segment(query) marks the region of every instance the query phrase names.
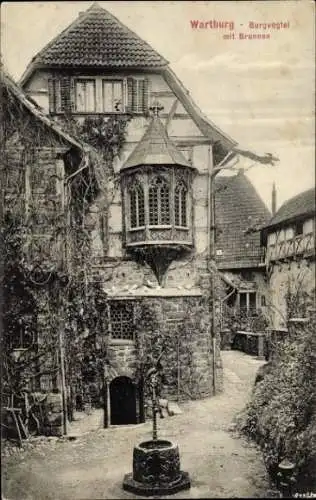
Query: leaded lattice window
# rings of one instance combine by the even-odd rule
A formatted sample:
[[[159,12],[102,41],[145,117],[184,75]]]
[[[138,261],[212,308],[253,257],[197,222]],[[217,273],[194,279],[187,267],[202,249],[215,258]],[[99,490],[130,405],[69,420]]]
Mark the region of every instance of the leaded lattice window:
[[[187,227],[187,191],[186,187],[182,182],[176,186],[175,193],[174,204],[175,202],[175,225],[182,227]]]
[[[166,182],[162,178],[157,178],[151,185],[149,189],[149,225],[170,225],[170,195],[169,188]]]
[[[137,184],[130,189],[130,224],[131,228],[143,227],[145,224],[145,214],[144,191],[141,185]]]
[[[134,340],[134,313],[133,304],[129,301],[113,301],[109,306],[110,323],[110,327],[111,339]]]

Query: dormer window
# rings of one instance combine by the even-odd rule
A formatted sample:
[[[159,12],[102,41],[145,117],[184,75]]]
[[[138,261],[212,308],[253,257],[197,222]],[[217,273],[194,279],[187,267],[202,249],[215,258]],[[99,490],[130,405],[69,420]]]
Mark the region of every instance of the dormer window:
[[[82,113],[115,113],[146,114],[148,110],[149,92],[149,82],[147,78],[120,77],[94,76],[86,75],[78,77],[52,75],[48,80],[49,94],[49,107],[50,113],[63,113],[67,112]]]
[[[164,179],[157,177],[152,183],[149,188],[149,225],[153,226],[162,225],[170,225],[170,198],[169,187]]]
[[[175,208],[175,225],[179,227],[187,227],[187,188],[182,182],[176,185],[174,198]]]
[[[75,83],[75,93],[76,111],[81,112],[95,112],[96,108],[96,90],[95,81],[92,79],[78,79]]]
[[[103,80],[103,110],[106,114],[106,112],[120,112],[124,111],[123,86],[123,81],[115,81]]]
[[[145,213],[144,192],[143,187],[139,184],[135,184],[137,185],[132,186],[129,193],[130,201],[130,214],[131,228],[137,228],[145,226]]]

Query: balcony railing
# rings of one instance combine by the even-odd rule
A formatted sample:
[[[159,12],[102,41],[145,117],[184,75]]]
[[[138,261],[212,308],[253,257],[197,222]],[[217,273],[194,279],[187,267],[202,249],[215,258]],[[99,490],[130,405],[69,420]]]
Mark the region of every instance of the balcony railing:
[[[296,257],[306,257],[310,256],[315,255],[315,237],[313,233],[302,235],[298,235],[291,239],[284,241],[277,244],[268,246],[266,254],[266,261],[272,261],[281,260]]]
[[[174,226],[150,226],[142,229],[126,231],[126,246],[130,247],[142,245],[169,245],[182,244],[191,246],[193,243],[192,232],[191,228],[181,228]]]

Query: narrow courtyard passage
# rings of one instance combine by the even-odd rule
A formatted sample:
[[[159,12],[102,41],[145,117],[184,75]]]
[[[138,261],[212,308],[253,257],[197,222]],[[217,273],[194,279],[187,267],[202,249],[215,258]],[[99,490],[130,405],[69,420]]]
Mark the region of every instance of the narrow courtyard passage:
[[[224,351],[222,356],[224,367],[224,392],[220,395],[200,401],[192,401],[181,404],[182,414],[158,420],[159,428],[158,435],[178,443],[180,451],[182,469],[189,472],[192,483],[191,489],[174,495],[169,498],[246,497],[266,497],[269,486],[261,454],[255,447],[231,432],[232,419],[244,406],[249,396],[257,369],[263,362],[238,351]],[[131,472],[133,445],[151,437],[151,421],[144,424],[114,427],[109,429],[97,429],[88,433],[84,433],[76,439],[63,441],[53,438],[24,452],[18,457],[12,456],[6,459],[2,477],[3,498],[10,500],[36,500],[105,499],[136,498],[133,494],[123,491],[121,487],[124,473]]]

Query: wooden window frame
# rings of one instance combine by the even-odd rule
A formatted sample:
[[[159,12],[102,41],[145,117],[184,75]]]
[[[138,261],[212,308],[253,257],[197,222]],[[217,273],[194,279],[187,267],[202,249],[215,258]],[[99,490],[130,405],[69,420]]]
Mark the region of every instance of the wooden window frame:
[[[255,295],[255,307],[254,311],[256,312],[258,308],[258,296],[257,291],[253,290],[244,290],[239,292],[238,293],[238,310],[241,312],[246,312],[247,316],[248,315],[254,310],[250,306],[250,295],[253,294]],[[246,308],[241,309],[240,304],[240,299],[241,295],[245,295],[246,297]]]
[[[111,113],[116,114],[125,113],[126,105],[126,89],[125,91],[126,86],[125,79],[116,78],[107,78],[101,77],[101,84],[102,89],[101,91],[102,97],[102,101],[101,108],[103,109],[97,112],[102,112],[106,114]],[[121,95],[122,103],[121,105],[122,109],[118,111],[114,109],[113,92],[113,85],[118,82],[121,86]],[[113,109],[109,110],[104,109],[104,85],[106,84],[112,84],[112,108]]]
[[[97,113],[97,83],[96,78],[85,77],[83,76],[81,77],[76,77],[74,80],[74,91],[75,113],[80,114],[90,114]],[[77,93],[77,84],[82,82],[86,83],[88,82],[92,82],[94,87],[94,109],[92,110],[87,110],[86,107],[86,94],[85,97],[85,109],[83,110],[78,110]]]

